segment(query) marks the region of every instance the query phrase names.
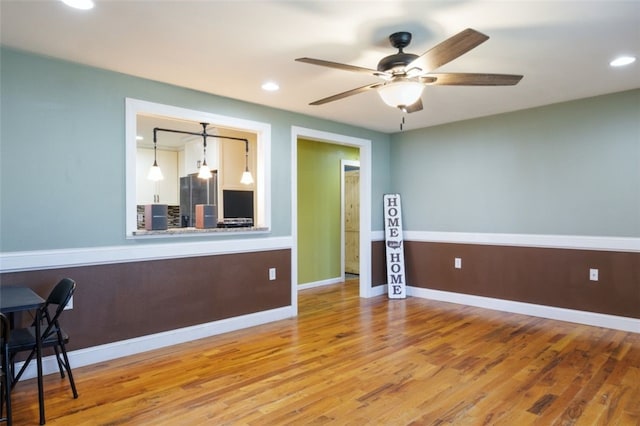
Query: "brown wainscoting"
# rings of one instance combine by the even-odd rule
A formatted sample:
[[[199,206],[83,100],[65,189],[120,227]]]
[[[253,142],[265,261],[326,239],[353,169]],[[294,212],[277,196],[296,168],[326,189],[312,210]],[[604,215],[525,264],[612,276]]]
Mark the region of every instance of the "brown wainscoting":
[[[73,278],[77,283],[73,309],[66,312],[62,318],[63,325],[73,337],[69,349],[74,350],[180,328],[291,305],[291,250],[270,251],[182,258],[21,272],[0,274],[1,285],[27,285],[44,297],[63,276]],[[271,266],[277,268],[277,280],[268,281],[268,270]]]
[[[387,284],[386,267],[385,241],[373,241],[371,249],[371,286],[373,287]]]
[[[640,318],[640,253],[565,249],[442,243],[405,241],[405,265],[408,285],[417,287],[579,310],[635,318]],[[599,272],[599,282],[589,281],[589,268],[597,268]],[[462,269],[454,269],[454,257],[462,258]]]

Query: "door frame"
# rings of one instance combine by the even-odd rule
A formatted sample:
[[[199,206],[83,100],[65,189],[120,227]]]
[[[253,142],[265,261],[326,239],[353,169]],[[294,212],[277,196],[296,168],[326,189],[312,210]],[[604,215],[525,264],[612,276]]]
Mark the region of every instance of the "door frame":
[[[360,168],[360,160],[353,160],[341,159],[341,184],[340,188],[341,194],[341,243],[341,277],[344,282],[346,271],[346,252],[345,248],[346,238],[346,228],[345,224],[346,218],[345,209],[346,211],[345,186],[345,167],[350,166]],[[361,205],[358,211],[360,212]]]
[[[371,167],[372,161],[371,140],[296,126],[291,126],[291,230],[292,238],[291,261],[291,303],[295,313],[298,313],[298,274],[297,225],[298,221],[297,214],[298,210],[297,189],[298,172],[297,167],[297,149],[298,139],[302,138],[320,142],[349,146],[359,148],[360,168],[360,235],[359,259],[360,263],[359,297],[374,297],[371,285],[371,205],[372,179]]]

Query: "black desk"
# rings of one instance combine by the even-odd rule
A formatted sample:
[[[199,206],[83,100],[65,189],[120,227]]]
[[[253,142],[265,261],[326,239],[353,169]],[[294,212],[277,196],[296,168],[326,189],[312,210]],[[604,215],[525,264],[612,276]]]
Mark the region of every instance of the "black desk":
[[[42,358],[41,337],[41,311],[39,308],[43,306],[46,301],[29,288],[17,286],[0,286],[0,312],[7,314],[12,314],[16,312],[35,310],[36,314],[35,323],[36,345],[37,376],[38,388],[40,423],[41,425],[45,424],[44,400],[43,385]]]

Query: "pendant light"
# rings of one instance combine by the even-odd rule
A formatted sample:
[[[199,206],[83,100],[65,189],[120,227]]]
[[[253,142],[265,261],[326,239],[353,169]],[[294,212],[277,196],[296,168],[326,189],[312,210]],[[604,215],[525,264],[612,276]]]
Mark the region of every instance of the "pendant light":
[[[202,179],[210,179],[212,176],[211,171],[207,164],[206,157],[206,151],[207,143],[206,139],[208,135],[206,132],[206,128],[209,123],[200,123],[203,127],[203,134],[202,132],[203,140],[203,153],[204,157],[203,162],[199,170],[198,177]]]
[[[211,171],[206,162],[206,158],[205,158],[199,169],[198,177],[202,179],[210,179],[212,176]],[[205,151],[205,156],[206,154],[206,149]]]
[[[253,177],[252,176],[248,168],[248,140],[245,140],[245,170],[242,175],[240,182],[245,185],[250,185],[254,183]]]
[[[247,138],[240,138],[229,136],[216,135],[207,133],[207,127],[210,123],[200,123],[203,129],[201,133],[173,129],[159,128],[154,128],[154,150],[155,150],[156,134],[157,131],[199,136],[203,137],[203,153],[204,157],[202,162],[199,166],[198,177],[202,179],[208,179],[212,178],[212,173],[207,163],[206,153],[207,143],[207,137],[211,137],[245,142],[245,170],[242,175],[241,180],[241,184],[250,185],[254,183],[253,178],[248,168],[248,160],[249,144]],[[157,167],[157,163],[155,161],[155,151],[154,152],[154,166]],[[151,172],[148,179],[151,179]]]
[[[154,181],[159,181],[164,179],[162,172],[160,168],[157,163],[157,146],[156,133],[154,130],[154,161],[147,175],[147,179]]]

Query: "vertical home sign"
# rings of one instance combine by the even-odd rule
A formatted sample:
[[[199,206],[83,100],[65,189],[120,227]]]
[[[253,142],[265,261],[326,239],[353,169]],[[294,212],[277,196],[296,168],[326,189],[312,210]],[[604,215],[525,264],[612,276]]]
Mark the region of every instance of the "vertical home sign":
[[[386,250],[386,261],[388,292],[389,299],[402,299],[406,298],[406,289],[404,260],[403,239],[400,194],[385,194],[383,198],[384,202],[385,242]]]

